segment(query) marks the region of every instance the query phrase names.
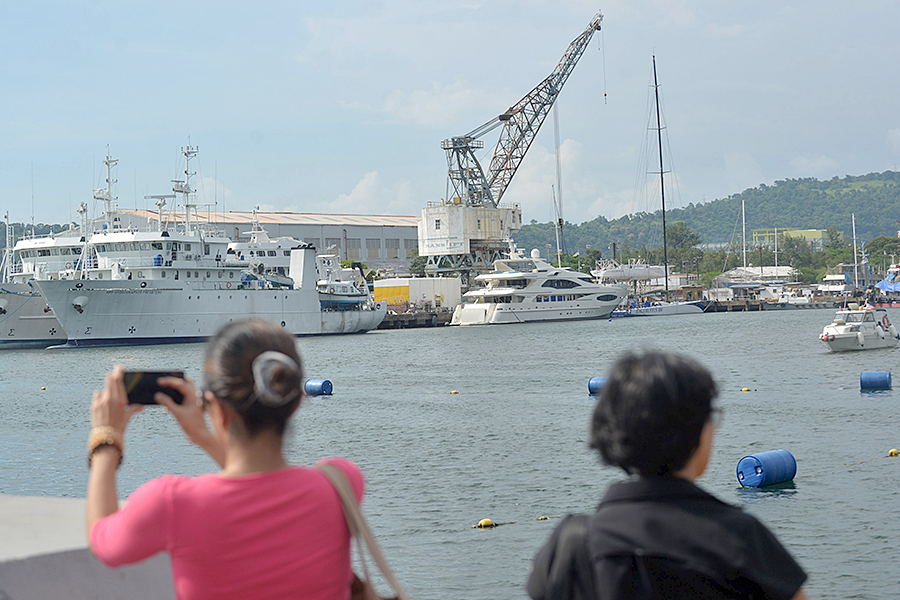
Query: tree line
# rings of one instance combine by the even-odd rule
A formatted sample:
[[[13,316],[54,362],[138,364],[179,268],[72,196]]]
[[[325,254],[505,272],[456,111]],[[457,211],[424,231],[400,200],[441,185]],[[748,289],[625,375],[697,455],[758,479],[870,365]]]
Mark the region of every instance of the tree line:
[[[897,236],[900,212],[900,173],[888,171],[861,176],[850,176],[823,181],[810,178],[779,181],[770,186],[763,185],[726,198],[667,212],[666,244],[665,253],[673,270],[698,274],[707,286],[718,274],[743,264],[743,248],[741,242],[741,202],[745,204],[748,239],[753,229],[776,228],[825,229],[827,240],[822,249],[815,249],[803,239],[778,234],[778,265],[795,267],[800,282],[815,283],[842,263],[853,265],[851,214],[855,215],[858,246],[865,249],[872,272],[882,273],[892,261],[891,255],[900,260],[900,240]],[[580,225],[564,223],[562,229],[568,260],[575,268],[581,258],[582,270],[588,271],[599,258],[615,258],[623,262],[637,258],[651,264],[663,264],[662,213],[638,213],[611,220],[601,216]],[[549,245],[555,258],[555,227],[553,222],[539,223],[533,221],[514,235],[518,247],[544,249]],[[747,245],[747,264],[770,266],[775,264],[775,248]]]

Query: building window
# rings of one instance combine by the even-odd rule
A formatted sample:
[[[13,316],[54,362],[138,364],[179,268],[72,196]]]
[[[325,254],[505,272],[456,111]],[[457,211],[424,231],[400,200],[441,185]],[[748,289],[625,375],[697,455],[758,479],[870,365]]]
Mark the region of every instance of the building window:
[[[385,242],[386,254],[386,258],[391,259],[395,259],[399,258],[400,239],[386,239]]]
[[[339,255],[340,254],[341,248],[341,238],[326,238],[325,245],[325,249],[329,248],[334,247]]]
[[[414,239],[404,239],[405,259],[412,259],[418,248],[418,241]]]
[[[435,231],[440,231],[441,227],[441,221],[440,219],[436,219],[435,222]]]
[[[307,238],[303,238],[303,241],[317,248],[321,246],[320,241],[320,240],[317,236],[316,238],[306,237]],[[339,241],[338,239],[338,243],[339,245]]]
[[[357,238],[347,238],[346,259],[356,259],[360,258],[361,239]]]
[[[366,238],[366,247],[367,251],[366,258],[380,258],[380,253],[381,243],[380,239],[370,239]]]

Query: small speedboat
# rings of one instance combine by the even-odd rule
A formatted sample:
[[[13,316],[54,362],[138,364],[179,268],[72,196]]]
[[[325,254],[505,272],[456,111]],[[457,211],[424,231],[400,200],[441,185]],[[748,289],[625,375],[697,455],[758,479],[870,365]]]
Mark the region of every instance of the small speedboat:
[[[867,350],[872,349],[895,347],[900,339],[897,329],[889,322],[886,309],[866,307],[861,309],[858,304],[850,303],[847,308],[843,308],[837,311],[831,324],[825,326],[819,338],[833,351]]]

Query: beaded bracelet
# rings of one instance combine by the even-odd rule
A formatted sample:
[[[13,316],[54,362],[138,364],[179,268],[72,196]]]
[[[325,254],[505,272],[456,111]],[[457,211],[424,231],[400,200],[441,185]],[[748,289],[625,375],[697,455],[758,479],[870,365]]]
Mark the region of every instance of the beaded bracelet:
[[[90,433],[88,443],[88,465],[90,467],[94,453],[98,448],[108,445],[114,447],[119,453],[119,466],[122,462],[124,453],[124,440],[121,432],[110,426],[103,426],[93,428]]]

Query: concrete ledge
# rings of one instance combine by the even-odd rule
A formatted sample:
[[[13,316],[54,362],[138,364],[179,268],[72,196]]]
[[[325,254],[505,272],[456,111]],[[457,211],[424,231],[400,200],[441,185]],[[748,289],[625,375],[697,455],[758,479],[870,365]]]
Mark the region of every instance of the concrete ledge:
[[[100,563],[87,548],[42,555],[0,563],[0,600],[122,600],[171,600],[175,598],[168,555],[158,555],[139,564],[113,570]]]
[[[174,599],[169,556],[161,555],[135,565],[113,570],[100,563],[89,550],[84,530],[85,501],[81,499],[13,496],[0,494],[0,600],[55,600],[63,598],[74,600],[157,599]]]

